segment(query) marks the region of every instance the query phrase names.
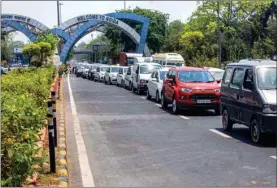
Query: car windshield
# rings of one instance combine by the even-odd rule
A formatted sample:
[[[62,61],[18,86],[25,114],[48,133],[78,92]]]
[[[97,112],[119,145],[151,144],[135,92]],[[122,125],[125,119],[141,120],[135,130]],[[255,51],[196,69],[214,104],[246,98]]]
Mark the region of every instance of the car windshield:
[[[140,68],[140,74],[149,74],[153,72],[153,71],[161,68],[161,65],[141,65]]]
[[[276,74],[277,68],[275,67],[266,67],[264,68],[258,68],[257,71],[257,75],[258,87],[261,89],[267,90],[276,89],[276,83],[277,79]]]
[[[111,72],[118,72],[119,71],[119,67],[112,67],[111,70]]]
[[[187,83],[199,82],[203,83],[214,82],[214,79],[210,73],[206,71],[179,71],[178,74],[178,80],[182,82],[189,82]]]
[[[221,80],[224,74],[224,71],[213,71],[215,72],[210,71],[211,75],[212,74],[216,80]]]
[[[107,71],[109,68],[110,67],[101,67],[101,71]]]
[[[168,71],[161,71],[160,74],[160,80],[164,80],[166,77]]]
[[[180,67],[184,64],[182,63],[177,63],[171,62],[167,62],[166,66],[175,66]]]

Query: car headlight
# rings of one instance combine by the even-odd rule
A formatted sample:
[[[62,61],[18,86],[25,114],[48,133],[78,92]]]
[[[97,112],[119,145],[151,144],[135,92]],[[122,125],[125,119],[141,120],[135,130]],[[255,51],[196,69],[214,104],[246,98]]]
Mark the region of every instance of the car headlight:
[[[192,89],[188,88],[181,88],[181,91],[189,93],[190,92],[192,92]]]
[[[214,90],[215,92],[219,93],[221,90],[222,89],[218,88]]]
[[[277,106],[275,105],[266,104],[265,106],[264,104],[263,113],[277,113]]]
[[[147,80],[140,80],[140,83],[147,83]]]

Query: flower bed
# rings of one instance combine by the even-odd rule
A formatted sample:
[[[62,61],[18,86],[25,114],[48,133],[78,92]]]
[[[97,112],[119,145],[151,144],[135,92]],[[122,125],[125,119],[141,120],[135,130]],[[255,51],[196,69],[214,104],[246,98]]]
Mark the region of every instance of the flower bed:
[[[47,68],[29,68],[13,70],[6,75],[2,76],[1,83],[1,186],[22,186],[23,183],[28,175],[32,175],[33,171],[32,166],[38,162],[36,156],[38,154],[39,150],[37,143],[40,139],[40,131],[45,125],[45,121],[47,113],[47,102],[52,82],[56,71],[54,67],[49,67]]]

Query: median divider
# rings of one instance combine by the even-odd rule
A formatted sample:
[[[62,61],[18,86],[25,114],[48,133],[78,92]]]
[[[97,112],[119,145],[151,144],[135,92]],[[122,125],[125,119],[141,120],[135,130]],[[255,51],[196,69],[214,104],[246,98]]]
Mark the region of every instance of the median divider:
[[[59,78],[58,85],[59,85],[58,90],[59,95],[58,110],[58,120],[57,122],[59,135],[58,144],[58,151],[59,149],[58,158],[58,170],[57,172],[59,176],[59,187],[68,187],[68,169],[67,154],[66,135],[66,125],[65,112],[65,108],[64,91],[63,78]]]

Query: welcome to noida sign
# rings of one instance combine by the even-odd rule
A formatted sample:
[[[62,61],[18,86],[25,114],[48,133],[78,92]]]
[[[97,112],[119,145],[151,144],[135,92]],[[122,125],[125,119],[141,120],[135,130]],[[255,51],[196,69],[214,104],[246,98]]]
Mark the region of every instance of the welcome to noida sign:
[[[1,15],[1,20],[7,20],[5,19],[10,20],[14,20],[28,22],[30,21],[30,18],[23,16],[16,15],[12,15],[4,14],[6,15]]]
[[[89,15],[85,15],[83,16],[77,17],[77,21],[80,22],[91,20],[95,20],[104,21],[114,24],[118,25],[118,20],[114,18],[108,16],[96,14],[87,14]]]

